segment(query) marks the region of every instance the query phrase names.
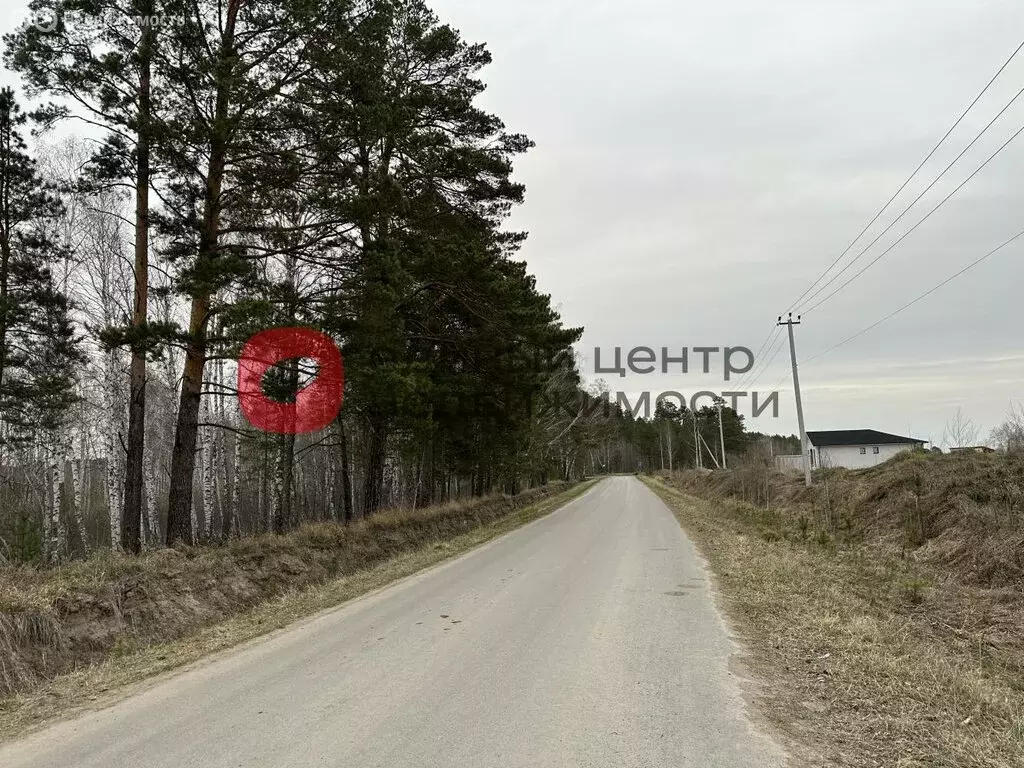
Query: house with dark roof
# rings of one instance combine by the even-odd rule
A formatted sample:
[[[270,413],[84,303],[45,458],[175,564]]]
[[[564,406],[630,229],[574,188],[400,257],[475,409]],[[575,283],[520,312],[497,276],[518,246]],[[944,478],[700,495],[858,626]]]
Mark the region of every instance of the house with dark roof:
[[[922,448],[926,441],[910,437],[901,436],[870,429],[807,431],[812,469],[838,467],[854,469],[870,467],[881,463],[904,451]],[[782,468],[802,469],[802,456],[777,456],[777,464]]]

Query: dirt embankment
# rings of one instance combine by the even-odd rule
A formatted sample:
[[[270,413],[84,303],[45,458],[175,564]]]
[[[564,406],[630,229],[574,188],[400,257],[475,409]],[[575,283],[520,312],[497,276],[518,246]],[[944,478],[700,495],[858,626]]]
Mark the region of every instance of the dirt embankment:
[[[757,461],[748,461],[734,472],[707,474],[688,473],[676,476],[673,481],[679,487],[706,498],[732,498],[760,508],[777,510],[787,524],[808,535],[829,536],[838,543],[874,546],[918,561],[941,566],[949,577],[978,587],[1018,589],[1024,587],[1024,457],[995,454],[937,454],[917,452],[901,454],[882,465],[864,470],[833,469],[815,472],[813,488],[805,488],[802,477],[773,472]]]
[[[680,473],[650,481],[708,556],[727,609],[752,656],[750,667],[767,686],[757,706],[791,743],[798,765],[1004,768],[1019,767],[1024,749],[1024,517],[1020,490],[1024,485],[1024,459],[1004,456],[907,454],[870,470],[816,472],[813,488],[804,487],[802,477],[783,476],[752,460],[728,473]]]
[[[222,547],[199,547],[155,551],[134,559],[106,552],[61,569],[0,568],[0,699],[67,672],[139,648],[180,639],[279,596],[362,571],[400,555],[449,540],[507,517],[569,489],[567,484],[555,483],[510,497],[499,496],[412,511],[388,511],[348,527],[330,523],[312,524],[286,536],[265,536],[236,540]]]

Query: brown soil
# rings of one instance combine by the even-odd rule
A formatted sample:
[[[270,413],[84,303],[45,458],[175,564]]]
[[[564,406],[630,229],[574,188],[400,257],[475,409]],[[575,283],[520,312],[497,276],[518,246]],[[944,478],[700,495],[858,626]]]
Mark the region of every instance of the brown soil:
[[[421,547],[448,540],[504,518],[566,490],[566,484],[556,483],[511,497],[499,496],[412,511],[388,511],[351,526],[328,523],[312,524],[285,536],[268,535],[232,541],[224,546],[159,550],[134,558],[107,552],[60,569],[0,568],[0,698],[29,689],[46,680],[139,648],[176,640],[287,593],[301,590],[365,569]]]

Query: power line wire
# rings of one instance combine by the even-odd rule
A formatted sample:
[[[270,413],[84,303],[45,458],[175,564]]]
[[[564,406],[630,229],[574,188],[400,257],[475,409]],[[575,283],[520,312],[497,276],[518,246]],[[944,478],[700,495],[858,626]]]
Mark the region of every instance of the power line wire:
[[[753,356],[753,363],[750,371],[747,372],[736,386],[738,390],[742,390],[747,382],[758,368],[762,352],[764,352],[768,346],[770,341],[774,341],[774,337],[779,331],[778,325],[773,325],[772,329],[761,344],[757,351]]]
[[[792,311],[809,292],[813,290],[846,255],[905,189],[932,157],[994,83],[1012,61],[1024,47],[1024,41],[1022,41],[957,119],[904,182],[846,248],[829,266],[790,306],[786,312]]]
[[[752,389],[765,375],[771,368],[772,364],[783,348],[786,346],[785,339],[782,339],[769,358],[766,364],[762,369],[759,375],[748,385],[748,389]]]
[[[823,356],[870,331],[895,316],[901,313],[918,302],[929,296],[990,257],[1024,236],[1024,229],[1010,238],[930,289],[899,308],[881,318],[865,328],[807,359],[801,362],[807,363]]]
[[[782,347],[785,340],[781,333],[779,338],[773,342],[765,353],[763,360],[751,373],[751,375],[747,381],[744,388],[749,388],[758,382],[763,376],[765,371],[772,363]]]
[[[1024,131],[1023,125],[991,155],[975,171],[956,187],[912,227],[893,243],[851,277],[830,293],[802,313],[807,315],[819,307],[842,290],[895,248],[912,233],[925,222],[993,160],[1014,140]]]
[[[972,140],[932,181],[915,199],[866,246],[838,272],[822,285],[803,302],[804,306],[810,303],[855,264],[897,224],[946,174],[985,134],[1000,117],[1024,94],[1024,88],[1021,88],[1000,111]]]
[[[752,388],[763,376],[779,353],[786,342],[786,335],[781,335],[771,354],[767,359],[766,362],[757,369],[753,378],[743,387],[736,387],[741,391]]]

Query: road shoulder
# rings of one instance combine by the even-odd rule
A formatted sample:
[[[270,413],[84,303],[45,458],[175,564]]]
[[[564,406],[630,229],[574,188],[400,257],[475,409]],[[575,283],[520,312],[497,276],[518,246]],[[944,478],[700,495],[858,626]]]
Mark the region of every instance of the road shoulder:
[[[922,578],[935,578],[911,562],[880,559],[857,550],[837,550],[833,542],[803,539],[776,513],[729,501],[700,499],[653,477],[644,482],[665,501],[710,563],[726,612],[750,654],[744,665],[758,682],[751,692],[754,707],[780,736],[798,766],[985,766],[1001,768],[1018,765],[1024,744],[1024,682],[983,642],[970,653],[955,633],[942,628],[919,594]]]
[[[106,708],[185,670],[215,661],[227,653],[235,653],[255,642],[261,642],[304,621],[314,621],[318,615],[343,608],[346,604],[438,567],[559,510],[589,491],[598,481],[590,480],[450,539],[430,543],[357,572],[317,585],[288,593],[172,642],[135,648],[95,664],[59,676],[24,693],[0,699],[0,743],[8,742],[88,711]]]

